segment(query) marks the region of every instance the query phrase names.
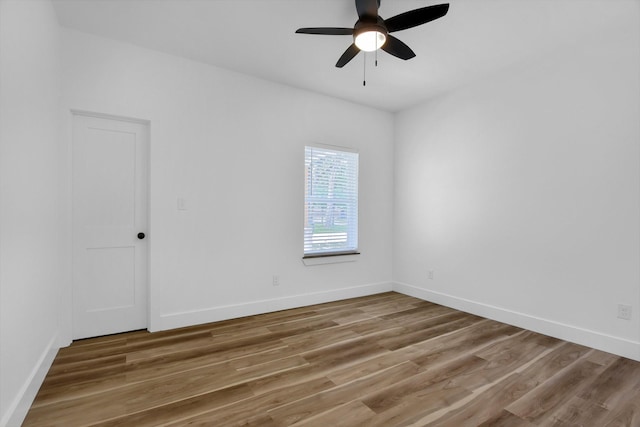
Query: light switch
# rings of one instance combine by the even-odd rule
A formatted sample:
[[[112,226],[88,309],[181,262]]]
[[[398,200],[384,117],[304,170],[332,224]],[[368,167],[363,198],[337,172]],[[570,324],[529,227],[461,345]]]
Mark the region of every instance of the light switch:
[[[177,209],[180,210],[187,210],[187,204],[185,199],[181,197],[180,196],[177,200]]]

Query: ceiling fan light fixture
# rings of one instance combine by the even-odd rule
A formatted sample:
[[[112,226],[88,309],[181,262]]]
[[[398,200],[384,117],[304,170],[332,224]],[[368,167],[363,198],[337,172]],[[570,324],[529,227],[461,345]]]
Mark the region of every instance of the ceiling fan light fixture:
[[[362,51],[368,52],[372,52],[379,49],[383,46],[386,41],[386,34],[376,29],[359,32],[356,36],[354,40],[356,46]]]

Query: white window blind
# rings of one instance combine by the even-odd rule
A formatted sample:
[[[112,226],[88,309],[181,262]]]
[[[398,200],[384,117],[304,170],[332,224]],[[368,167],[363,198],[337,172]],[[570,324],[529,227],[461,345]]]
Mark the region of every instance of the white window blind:
[[[358,153],[329,148],[306,146],[305,151],[304,256],[327,255],[345,253],[355,253],[358,249]]]

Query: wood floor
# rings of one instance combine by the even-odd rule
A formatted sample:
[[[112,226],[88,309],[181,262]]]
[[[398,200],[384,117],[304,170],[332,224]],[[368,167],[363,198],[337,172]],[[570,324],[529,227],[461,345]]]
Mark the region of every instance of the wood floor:
[[[60,351],[23,425],[27,426],[287,426],[520,426],[640,426],[640,363],[395,293],[383,294],[152,334],[143,331],[80,341]]]

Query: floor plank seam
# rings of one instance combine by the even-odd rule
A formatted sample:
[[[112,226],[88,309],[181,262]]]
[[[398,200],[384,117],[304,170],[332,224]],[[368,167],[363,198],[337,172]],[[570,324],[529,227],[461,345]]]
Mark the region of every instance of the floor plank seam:
[[[471,394],[446,408],[440,410],[430,414],[427,416],[412,424],[411,427],[420,427],[437,421],[448,413],[463,407],[474,400],[480,397],[486,391],[495,385],[500,383],[509,377],[515,374],[519,374],[525,369],[541,359],[555,350],[555,346],[543,352],[530,361],[525,365],[516,369],[513,371],[506,374],[490,383],[484,385],[474,390],[470,390]]]
[[[240,358],[236,358],[236,359],[224,360],[210,364],[200,365],[196,367],[184,369],[178,372],[174,372],[159,376],[150,377],[154,380],[160,380],[184,374],[205,368],[227,363],[232,360],[236,360]],[[143,383],[149,381],[149,378],[145,378],[109,388],[100,390],[93,393],[89,393],[83,394],[83,398],[96,396],[118,390],[123,390]],[[78,397],[70,397],[69,399],[43,403],[34,402],[33,408],[37,408],[47,406],[61,404],[67,402],[71,402],[78,399]],[[299,367],[293,367],[291,368],[287,368],[277,371],[271,371],[263,376],[267,376],[297,368]],[[221,388],[222,389],[242,384],[248,380],[243,379],[243,380]],[[199,395],[203,395],[213,391],[217,391],[220,389],[212,389]],[[198,395],[193,395],[181,400],[187,399]],[[252,378],[252,380],[259,379],[257,376],[256,378]],[[285,348],[288,346],[284,346],[281,348]]]

